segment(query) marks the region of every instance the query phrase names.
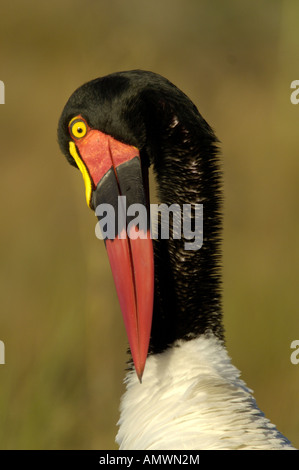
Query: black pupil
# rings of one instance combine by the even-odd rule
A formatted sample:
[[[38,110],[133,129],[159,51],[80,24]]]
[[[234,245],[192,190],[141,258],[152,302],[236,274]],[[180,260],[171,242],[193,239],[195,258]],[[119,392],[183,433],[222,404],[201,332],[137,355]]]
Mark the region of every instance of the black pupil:
[[[83,129],[79,127],[78,126],[77,131],[78,133],[82,133],[83,131]]]

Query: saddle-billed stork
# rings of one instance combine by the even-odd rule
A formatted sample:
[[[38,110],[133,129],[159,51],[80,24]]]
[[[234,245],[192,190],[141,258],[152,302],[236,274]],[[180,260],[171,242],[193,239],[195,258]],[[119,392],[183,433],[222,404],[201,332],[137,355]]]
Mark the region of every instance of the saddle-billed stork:
[[[292,445],[270,422],[258,408],[251,392],[240,378],[240,372],[232,365],[225,348],[222,320],[220,255],[222,189],[217,137],[187,96],[165,78],[151,72],[135,70],[116,73],[90,81],[76,90],[69,99],[59,120],[58,139],[62,151],[70,163],[81,170],[85,182],[87,205],[96,211],[104,231],[111,219],[107,218],[110,207],[115,215],[115,227],[105,241],[129,341],[132,358],[131,367],[125,379],[127,388],[122,400],[117,441],[121,449],[291,449]],[[173,232],[174,218],[170,221],[170,235],[153,241],[148,223],[148,216],[136,222],[136,212],[129,212],[127,208],[149,207],[148,167],[152,164],[157,183],[159,199],[166,207],[191,205],[190,221],[195,227],[195,207],[203,207],[203,242],[200,249],[186,249],[187,236]],[[119,205],[119,196],[126,196],[126,207]]]

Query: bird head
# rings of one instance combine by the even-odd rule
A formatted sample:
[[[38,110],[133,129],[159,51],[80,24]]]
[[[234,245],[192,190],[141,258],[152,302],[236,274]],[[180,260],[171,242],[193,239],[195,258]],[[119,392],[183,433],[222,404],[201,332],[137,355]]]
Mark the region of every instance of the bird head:
[[[148,180],[149,153],[146,148],[146,124],[142,110],[144,103],[142,97],[146,88],[145,74],[135,73],[120,73],[97,79],[85,84],[75,91],[66,104],[59,121],[58,132],[58,140],[62,151],[70,163],[80,169],[84,180],[87,205],[96,212],[100,221],[104,222],[103,215],[114,219],[108,221],[112,228],[105,239],[105,243],[123,316],[135,368],[140,381],[142,376],[148,351],[152,319],[154,288],[154,272],[153,247],[150,234]],[[136,204],[144,210],[136,225],[133,216],[126,210]],[[137,84],[132,88],[133,74],[137,80]]]

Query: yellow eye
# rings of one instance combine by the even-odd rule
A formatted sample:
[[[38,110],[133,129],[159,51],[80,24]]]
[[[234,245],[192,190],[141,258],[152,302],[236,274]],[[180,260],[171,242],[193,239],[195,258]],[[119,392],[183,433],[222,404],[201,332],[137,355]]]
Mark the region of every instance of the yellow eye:
[[[79,139],[85,136],[87,132],[88,128],[87,124],[83,118],[79,117],[75,117],[70,121],[69,126],[69,131],[71,136],[76,139]]]

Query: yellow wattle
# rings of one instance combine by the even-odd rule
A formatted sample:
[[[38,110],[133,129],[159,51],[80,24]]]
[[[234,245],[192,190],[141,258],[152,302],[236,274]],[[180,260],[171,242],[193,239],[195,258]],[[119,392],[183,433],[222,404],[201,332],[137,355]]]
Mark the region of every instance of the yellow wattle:
[[[69,150],[71,155],[74,159],[78,167],[82,174],[85,185],[85,192],[87,204],[91,209],[92,184],[92,182],[90,176],[86,167],[84,163],[80,157],[77,152],[76,146],[74,142],[70,141],[69,144]]]

